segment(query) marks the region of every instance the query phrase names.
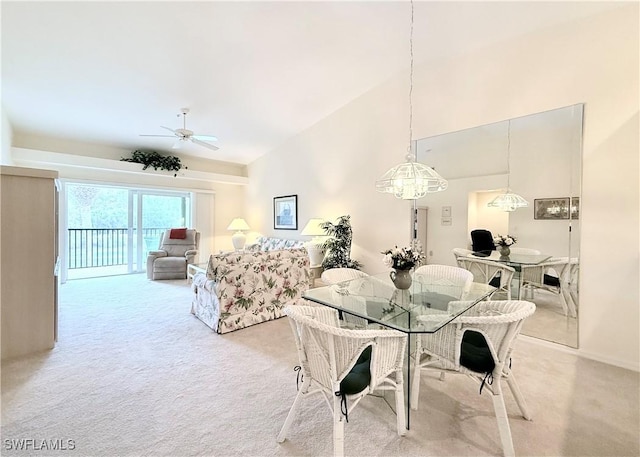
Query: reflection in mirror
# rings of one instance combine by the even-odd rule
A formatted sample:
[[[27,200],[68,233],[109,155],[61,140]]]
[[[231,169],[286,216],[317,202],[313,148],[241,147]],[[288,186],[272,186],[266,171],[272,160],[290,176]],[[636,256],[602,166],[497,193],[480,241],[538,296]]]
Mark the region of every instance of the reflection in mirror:
[[[508,141],[509,120],[418,140],[416,144],[417,160],[434,168],[450,182],[447,192],[432,194],[416,202],[417,207],[429,207],[426,225],[426,247],[428,263],[455,265],[454,248],[471,249],[470,231],[479,228],[490,230],[492,234],[513,235],[517,240],[515,248],[533,249],[551,258],[547,261],[564,260],[567,267],[562,269],[562,262],[549,269],[540,268],[533,270],[514,265],[517,270],[512,288],[514,294],[537,304],[537,312],[526,320],[522,330],[523,334],[574,347],[578,344],[577,316],[579,312],[577,282],[579,267],[579,205],[581,168],[583,104],[571,106],[512,119]],[[486,205],[506,189],[508,180],[512,191],[524,197],[529,203],[528,207],[506,212]],[[520,290],[520,280],[530,283]],[[540,276],[540,281],[534,281],[534,275]]]

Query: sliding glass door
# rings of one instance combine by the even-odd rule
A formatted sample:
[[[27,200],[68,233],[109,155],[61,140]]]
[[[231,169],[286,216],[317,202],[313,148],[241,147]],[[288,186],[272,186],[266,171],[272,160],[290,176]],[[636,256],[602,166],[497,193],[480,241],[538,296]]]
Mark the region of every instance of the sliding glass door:
[[[147,252],[158,248],[161,234],[168,228],[190,226],[192,218],[191,211],[191,195],[187,192],[174,192],[161,190],[132,188],[67,182],[64,186],[66,233],[62,244],[67,247],[63,251],[63,280],[91,277],[144,272],[146,267],[146,256]]]

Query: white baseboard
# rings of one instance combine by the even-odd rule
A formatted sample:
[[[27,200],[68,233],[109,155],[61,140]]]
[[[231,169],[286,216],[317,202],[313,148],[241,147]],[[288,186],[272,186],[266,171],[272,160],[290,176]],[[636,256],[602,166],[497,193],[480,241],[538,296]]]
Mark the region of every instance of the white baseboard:
[[[518,338],[528,342],[570,354],[587,359],[596,361],[610,365],[637,372],[640,372],[640,364],[634,364],[608,357],[603,357],[602,355],[570,347],[560,344],[551,342],[537,338],[524,335],[519,335]]]

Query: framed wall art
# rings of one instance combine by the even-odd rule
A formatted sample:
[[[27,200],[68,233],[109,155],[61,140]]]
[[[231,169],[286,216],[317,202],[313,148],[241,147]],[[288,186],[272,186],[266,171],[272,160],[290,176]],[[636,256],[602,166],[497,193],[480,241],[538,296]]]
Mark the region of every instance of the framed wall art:
[[[562,220],[569,219],[569,209],[570,197],[562,197],[560,198],[556,198],[534,199],[534,219],[539,220]]]
[[[274,229],[297,230],[297,195],[290,195],[288,196],[274,197]]]

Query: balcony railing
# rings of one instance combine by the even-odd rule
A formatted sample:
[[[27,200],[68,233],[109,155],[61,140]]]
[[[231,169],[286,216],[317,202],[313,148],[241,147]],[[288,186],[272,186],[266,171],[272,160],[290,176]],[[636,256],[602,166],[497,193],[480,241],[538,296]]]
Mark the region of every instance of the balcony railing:
[[[68,268],[73,269],[103,267],[110,266],[127,265],[128,261],[129,246],[128,239],[130,231],[126,228],[114,228],[110,229],[68,229]],[[142,229],[144,244],[144,252],[158,248],[160,236],[166,228],[146,228]],[[133,248],[137,247],[137,229],[132,229]]]

